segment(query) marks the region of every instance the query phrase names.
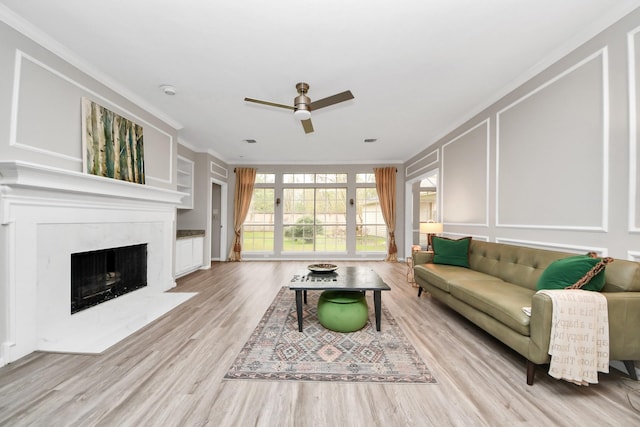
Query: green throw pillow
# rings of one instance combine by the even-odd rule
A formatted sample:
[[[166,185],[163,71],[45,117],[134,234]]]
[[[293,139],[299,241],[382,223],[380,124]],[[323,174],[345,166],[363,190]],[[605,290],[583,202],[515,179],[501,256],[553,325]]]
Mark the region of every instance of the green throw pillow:
[[[549,289],[564,289],[574,284],[580,280],[602,261],[602,258],[593,258],[586,255],[578,255],[557,260],[551,263],[545,270],[540,277],[536,286],[536,290]],[[584,290],[599,291],[605,286],[605,272],[604,269],[597,274],[585,285],[580,288]]]
[[[467,237],[455,240],[434,236],[432,239],[432,244],[434,253],[433,262],[435,264],[445,264],[465,267],[469,268],[469,246],[471,241],[471,237]]]

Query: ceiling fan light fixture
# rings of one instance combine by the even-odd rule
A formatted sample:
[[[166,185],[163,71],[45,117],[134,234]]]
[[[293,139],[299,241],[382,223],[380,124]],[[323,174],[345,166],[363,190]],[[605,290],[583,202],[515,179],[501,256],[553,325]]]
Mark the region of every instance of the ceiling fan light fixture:
[[[299,108],[294,111],[294,116],[296,119],[301,121],[310,119],[311,118],[311,114],[309,110],[305,108]]]

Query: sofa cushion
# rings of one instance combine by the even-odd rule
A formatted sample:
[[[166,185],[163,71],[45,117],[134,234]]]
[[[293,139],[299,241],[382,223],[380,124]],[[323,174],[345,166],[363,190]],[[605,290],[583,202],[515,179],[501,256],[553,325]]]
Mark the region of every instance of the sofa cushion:
[[[454,279],[449,282],[449,289],[452,296],[496,319],[524,336],[529,336],[529,329],[530,317],[523,312],[522,308],[531,306],[531,302],[535,291],[494,278],[493,280],[479,280]]]
[[[600,258],[596,258],[585,255],[579,255],[564,258],[554,261],[544,270],[537,283],[536,290],[549,289],[564,289],[574,284],[580,280],[603,260]],[[597,274],[586,284],[582,286],[582,290],[600,291],[603,287],[605,283],[605,271],[603,270]]]
[[[418,278],[429,283],[429,284],[449,293],[449,281],[454,280],[473,280],[477,281],[484,280],[495,280],[495,277],[476,271],[456,266],[427,263],[414,267],[414,277]]]
[[[434,236],[432,238],[432,242],[434,254],[433,263],[460,266],[469,268],[469,248],[471,237],[467,237],[455,240]]]

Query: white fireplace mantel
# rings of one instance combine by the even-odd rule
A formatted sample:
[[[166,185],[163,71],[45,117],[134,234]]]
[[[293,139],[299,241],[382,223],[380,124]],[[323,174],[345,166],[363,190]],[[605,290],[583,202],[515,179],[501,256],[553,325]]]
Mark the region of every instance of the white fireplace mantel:
[[[16,162],[0,162],[0,185],[15,189],[21,188],[26,189],[54,191],[61,193],[71,193],[109,198],[139,200],[158,203],[166,203],[175,206],[179,205],[186,193],[138,184],[72,171],[24,162],[14,161]]]
[[[176,209],[185,193],[23,162],[0,162],[0,313],[0,366],[18,359],[36,350],[49,351],[99,353],[184,301],[192,295],[165,291],[175,286],[173,266],[176,219]],[[147,244],[147,286],[143,288],[74,314],[70,313],[71,277],[70,254],[142,243]]]

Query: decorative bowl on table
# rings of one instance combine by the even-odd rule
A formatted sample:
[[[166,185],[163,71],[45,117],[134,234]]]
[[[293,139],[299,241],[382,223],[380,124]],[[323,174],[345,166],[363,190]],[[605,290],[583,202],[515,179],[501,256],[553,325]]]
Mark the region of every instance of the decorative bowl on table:
[[[325,263],[322,263],[318,264],[312,264],[307,267],[311,272],[316,273],[328,273],[333,272],[338,268],[337,265]]]

